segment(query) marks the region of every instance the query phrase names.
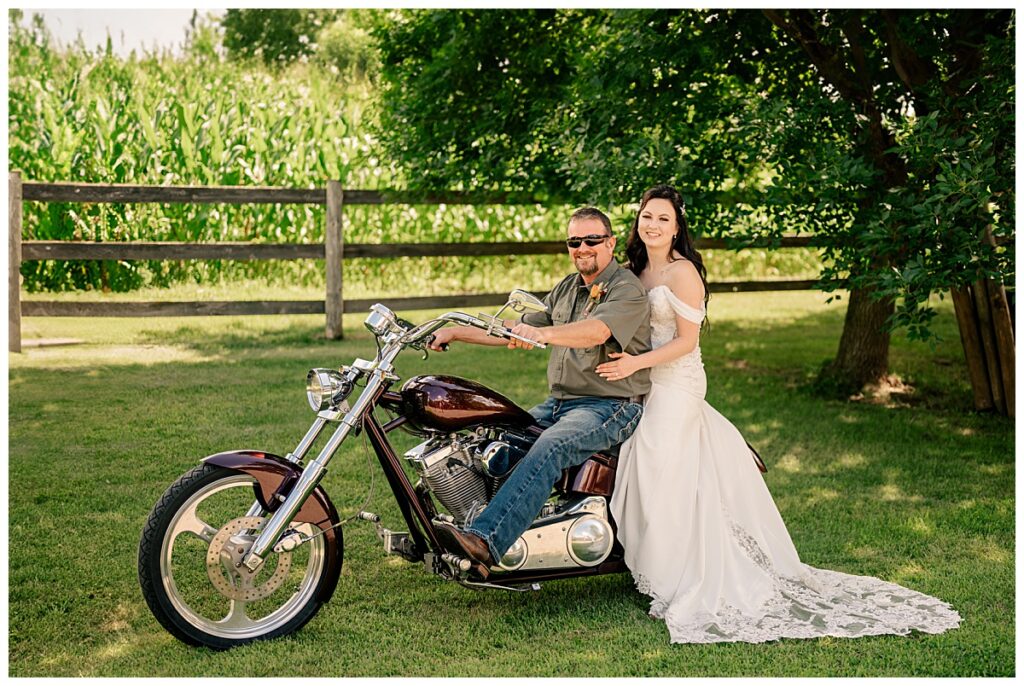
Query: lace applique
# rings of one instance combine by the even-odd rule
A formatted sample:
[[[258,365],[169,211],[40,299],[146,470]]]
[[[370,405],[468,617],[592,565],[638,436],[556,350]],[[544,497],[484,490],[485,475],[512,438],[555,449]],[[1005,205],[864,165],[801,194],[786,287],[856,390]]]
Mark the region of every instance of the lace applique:
[[[651,334],[652,348],[659,348],[677,337],[676,310],[671,299],[675,297],[666,286],[657,286],[648,293],[651,305]],[[703,366],[699,342],[694,350],[687,354],[654,367],[659,371],[677,373],[684,369],[703,372]],[[677,300],[676,305],[688,306]]]
[[[755,614],[745,614],[720,597],[715,613],[703,612],[690,616],[679,616],[673,613],[670,599],[660,598],[653,591],[651,582],[643,575],[634,573],[634,583],[640,592],[652,598],[649,612],[651,616],[665,621],[673,643],[764,642],[785,638],[810,638],[826,636],[853,637],[888,634],[905,635],[913,631],[935,634],[960,626],[961,616],[947,604],[937,599],[873,577],[853,575],[805,566],[803,578],[787,578],[777,573],[770,559],[752,536],[730,519],[731,535],[750,560],[771,577],[775,586],[773,596]]]

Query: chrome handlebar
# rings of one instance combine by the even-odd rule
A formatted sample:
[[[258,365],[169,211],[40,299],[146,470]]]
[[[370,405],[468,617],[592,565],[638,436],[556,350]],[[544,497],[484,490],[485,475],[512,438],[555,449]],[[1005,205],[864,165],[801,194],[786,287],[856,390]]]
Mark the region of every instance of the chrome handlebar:
[[[438,330],[448,323],[479,328],[486,331],[490,335],[500,338],[517,340],[539,348],[546,348],[545,344],[529,339],[514,333],[509,329],[496,321],[489,323],[481,318],[472,316],[462,312],[453,311],[428,321],[410,330],[401,337],[401,341],[408,345],[413,345],[424,342]]]

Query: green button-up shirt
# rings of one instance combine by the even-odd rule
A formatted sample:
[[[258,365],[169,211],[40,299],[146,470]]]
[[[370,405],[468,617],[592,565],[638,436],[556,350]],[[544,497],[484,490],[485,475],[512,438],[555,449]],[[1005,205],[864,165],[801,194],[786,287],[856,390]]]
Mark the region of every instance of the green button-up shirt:
[[[595,370],[598,365],[612,359],[608,353],[625,352],[635,355],[651,350],[650,307],[646,291],[636,276],[613,261],[587,286],[579,273],[569,275],[553,288],[543,299],[548,308],[546,313],[533,312],[522,315],[521,321],[535,327],[561,325],[588,319],[599,319],[611,330],[611,337],[603,344],[585,348],[573,348],[551,345],[548,367],[548,380],[552,398],[565,399],[591,396],[629,398],[647,394],[650,389],[649,370],[643,369],[624,379],[613,381],[603,379]],[[595,284],[603,293],[595,298],[591,297]]]

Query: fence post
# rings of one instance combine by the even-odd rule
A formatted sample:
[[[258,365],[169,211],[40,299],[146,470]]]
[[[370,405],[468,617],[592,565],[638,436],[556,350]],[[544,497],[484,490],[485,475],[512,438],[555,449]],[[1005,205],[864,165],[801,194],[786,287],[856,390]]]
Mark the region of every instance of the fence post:
[[[327,339],[341,340],[343,336],[342,321],[343,305],[342,288],[343,233],[342,226],[343,191],[340,181],[328,180],[326,191],[325,259],[326,281],[325,307],[326,317],[325,335]]]
[[[20,172],[9,172],[9,352],[21,352],[21,325],[20,280],[23,199],[22,190],[22,181]]]

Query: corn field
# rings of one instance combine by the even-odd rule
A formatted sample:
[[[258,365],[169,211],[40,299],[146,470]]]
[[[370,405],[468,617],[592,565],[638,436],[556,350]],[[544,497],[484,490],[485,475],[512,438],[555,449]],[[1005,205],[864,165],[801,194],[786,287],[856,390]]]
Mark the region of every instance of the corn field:
[[[345,80],[308,64],[296,64],[276,73],[254,64],[228,61],[188,44],[183,56],[150,53],[123,58],[75,45],[56,49],[41,22],[25,27],[9,19],[9,165],[27,180],[160,185],[227,185],[323,187],[330,178],[353,190],[402,188],[402,171],[375,156],[374,141],[365,131],[375,101],[369,82]],[[296,205],[230,205],[25,203],[23,238],[27,240],[136,241],[243,241],[285,243],[322,243],[324,207]],[[347,206],[344,223],[346,243],[556,240],[562,236],[571,209],[530,206],[384,206]],[[22,272],[28,292],[102,289],[116,292],[185,282],[210,283],[241,279],[322,287],[323,263],[318,261],[202,261],[52,261],[24,263]],[[568,267],[563,256],[513,256],[473,258],[406,258],[345,261],[345,280],[350,297],[494,291],[518,286],[545,291]],[[805,250],[710,251],[706,258],[712,280],[770,277],[814,278],[821,266],[815,253]],[[621,246],[634,209],[624,206],[611,211]]]

